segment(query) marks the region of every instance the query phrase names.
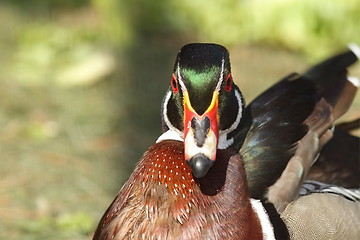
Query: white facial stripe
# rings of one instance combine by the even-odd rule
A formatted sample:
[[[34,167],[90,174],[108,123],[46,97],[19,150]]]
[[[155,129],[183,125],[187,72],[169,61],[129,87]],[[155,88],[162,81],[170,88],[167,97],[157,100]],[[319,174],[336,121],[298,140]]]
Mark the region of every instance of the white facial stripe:
[[[187,91],[186,87],[182,79],[182,77],[180,73],[180,64],[179,66],[180,59],[179,62],[178,62],[176,71],[177,79],[183,92]]]
[[[179,137],[180,135],[182,139],[183,137],[183,133],[173,126],[168,117],[167,112],[167,106],[170,98],[172,94],[172,91],[168,91],[165,96],[163,108],[163,114],[164,120],[166,124],[169,128],[171,130],[177,133],[178,133]]]
[[[216,91],[220,92],[221,86],[224,80],[224,75],[223,77],[224,70],[224,66],[225,60],[223,57],[222,62],[221,71],[219,80],[215,89]]]
[[[230,126],[231,127],[225,130],[222,131],[224,132],[229,132],[233,131],[237,127],[240,122],[242,115],[242,105],[243,105],[241,96],[239,91],[236,88],[235,93],[235,94],[238,104],[238,112],[235,122]]]
[[[236,88],[235,93],[235,95],[239,106],[238,113],[235,121],[228,129],[222,130],[219,131],[219,138],[218,149],[225,149],[231,145],[234,141],[234,139],[233,138],[229,139],[227,139],[227,134],[229,133],[237,128],[240,122],[242,115],[242,105],[243,105],[241,96],[239,91]]]

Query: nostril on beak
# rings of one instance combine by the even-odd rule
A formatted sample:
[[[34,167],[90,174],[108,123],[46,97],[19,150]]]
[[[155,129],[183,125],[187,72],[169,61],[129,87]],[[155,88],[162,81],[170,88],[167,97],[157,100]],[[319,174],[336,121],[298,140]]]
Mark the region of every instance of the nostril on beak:
[[[193,117],[191,121],[191,127],[194,131],[194,137],[196,141],[196,143],[198,147],[202,147],[203,146],[210,128],[210,121],[209,117],[205,116],[205,118],[201,119],[197,117]]]

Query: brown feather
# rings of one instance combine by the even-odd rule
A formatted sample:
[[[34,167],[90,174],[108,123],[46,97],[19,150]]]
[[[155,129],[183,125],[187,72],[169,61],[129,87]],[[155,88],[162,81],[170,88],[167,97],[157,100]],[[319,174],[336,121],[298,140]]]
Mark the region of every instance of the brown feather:
[[[336,145],[334,146],[326,147],[322,155],[319,160],[321,162],[312,167],[317,156],[325,144],[332,138],[333,134],[329,129],[335,120],[343,115],[347,111],[353,100],[357,89],[351,82],[346,80],[346,74],[341,79],[341,88],[337,89],[338,94],[330,97],[324,98],[317,102],[313,111],[304,123],[310,127],[307,133],[298,143],[295,154],[290,160],[279,178],[268,190],[268,200],[273,203],[278,212],[282,212],[287,205],[296,197],[299,189],[304,179],[307,178],[310,170],[310,179],[330,183],[349,182],[341,185],[347,187],[351,185],[355,187],[359,186],[360,180],[354,186],[354,180],[359,179],[359,162],[353,157],[347,161],[349,167],[340,167],[339,163],[341,158],[331,161],[331,157],[325,156],[334,156],[337,154],[331,155],[325,153],[328,151],[333,151],[337,149]],[[345,150],[357,153],[358,151],[345,146]],[[329,95],[326,91],[323,95]],[[335,171],[341,169],[344,171]],[[353,139],[348,141],[354,141]],[[349,168],[356,167],[353,169]]]
[[[332,107],[323,99],[317,103],[313,112],[305,121],[309,127],[309,131],[298,143],[296,147],[296,151],[294,155],[290,160],[279,178],[268,190],[268,200],[273,203],[278,212],[282,212],[285,207],[296,197],[299,189],[303,181],[307,175],[319,152],[322,146],[331,136],[331,131],[326,131],[329,125],[333,122],[333,118],[331,114]]]
[[[319,158],[310,170],[308,179],[337,185],[348,188],[360,188],[360,138],[352,135],[347,131],[359,128],[360,119],[355,119],[357,120],[348,123],[344,123],[335,127],[334,136],[324,147],[321,151]]]

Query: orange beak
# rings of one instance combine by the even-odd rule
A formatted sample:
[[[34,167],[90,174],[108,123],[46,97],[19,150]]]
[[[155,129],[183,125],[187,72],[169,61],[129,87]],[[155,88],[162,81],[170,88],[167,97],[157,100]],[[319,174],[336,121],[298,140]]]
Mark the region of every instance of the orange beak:
[[[218,146],[219,129],[218,122],[219,124],[218,107],[218,92],[214,91],[211,103],[207,110],[200,116],[193,108],[191,105],[188,92],[184,92],[184,136],[185,158],[188,164],[192,169],[194,176],[199,178],[204,177],[210,168],[214,163],[216,158],[217,144]]]

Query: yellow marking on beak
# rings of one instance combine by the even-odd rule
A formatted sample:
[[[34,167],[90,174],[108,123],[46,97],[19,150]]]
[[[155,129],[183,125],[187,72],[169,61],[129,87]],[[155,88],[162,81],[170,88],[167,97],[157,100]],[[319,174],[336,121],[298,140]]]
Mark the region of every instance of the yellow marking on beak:
[[[213,109],[218,103],[218,93],[216,90],[213,92],[213,96],[210,104],[206,111],[199,117],[201,117],[205,115]],[[187,108],[189,110],[199,116],[192,106],[190,102],[189,94],[186,90],[184,93],[184,104]]]

